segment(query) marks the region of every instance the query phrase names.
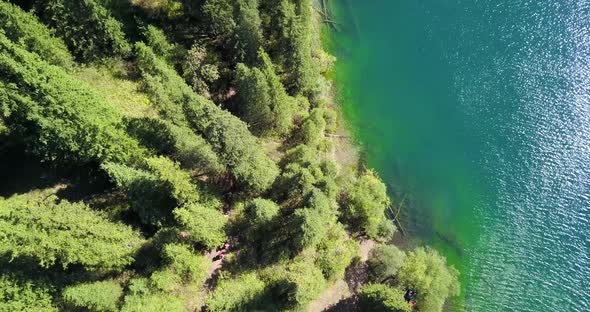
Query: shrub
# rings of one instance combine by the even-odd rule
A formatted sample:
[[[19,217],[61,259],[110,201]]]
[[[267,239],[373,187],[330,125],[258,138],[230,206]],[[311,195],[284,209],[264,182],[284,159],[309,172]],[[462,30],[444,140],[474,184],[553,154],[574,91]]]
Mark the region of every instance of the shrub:
[[[326,127],[326,122],[323,116],[323,109],[319,108],[314,108],[311,112],[309,116],[304,120],[299,130],[299,139],[301,143],[307,145],[311,147],[318,147],[324,139]]]
[[[119,301],[123,293],[123,288],[116,282],[111,280],[109,281],[102,281],[91,283],[85,283],[66,287],[62,293],[65,303],[79,308],[84,307],[91,311],[95,311],[99,312],[106,311],[117,311]]]
[[[253,226],[262,225],[274,219],[278,214],[280,209],[278,205],[275,203],[273,201],[261,198],[256,198],[246,205],[245,210],[246,216],[248,220]]]
[[[220,76],[218,66],[212,63],[206,58],[210,57],[205,48],[197,45],[194,45],[187,53],[185,61],[183,64],[183,75],[189,84],[196,93],[210,99],[209,84],[211,84],[218,80]]]

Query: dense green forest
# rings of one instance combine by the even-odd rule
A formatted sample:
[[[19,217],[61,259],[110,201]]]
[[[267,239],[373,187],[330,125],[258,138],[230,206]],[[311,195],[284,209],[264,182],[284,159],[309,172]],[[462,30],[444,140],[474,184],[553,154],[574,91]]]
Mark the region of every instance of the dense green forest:
[[[375,173],[356,161],[346,161],[337,155],[347,148],[336,133],[343,129],[332,96],[330,72],[335,59],[322,49],[320,4],[307,0],[39,0],[0,2],[0,275],[0,311],[303,311],[339,280],[347,280],[352,294],[340,303],[365,311],[441,311],[446,299],[459,293],[457,274],[436,251],[424,247],[403,251],[390,243],[397,230],[385,211],[392,203],[383,184]],[[218,253],[226,241],[229,245],[221,258]],[[416,296],[404,299],[409,289]]]

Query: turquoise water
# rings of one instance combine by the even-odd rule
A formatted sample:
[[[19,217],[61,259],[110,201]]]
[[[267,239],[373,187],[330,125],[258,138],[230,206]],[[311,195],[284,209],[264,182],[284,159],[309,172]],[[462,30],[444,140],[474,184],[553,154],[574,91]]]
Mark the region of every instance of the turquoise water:
[[[345,116],[356,139],[360,142],[368,162],[389,185],[395,203],[404,199],[402,223],[406,233],[436,247],[460,270],[463,293],[461,303],[466,311],[590,311],[590,1],[547,0],[543,1],[517,0],[333,0],[331,4],[340,30],[331,32],[331,50],[339,58],[335,73]]]

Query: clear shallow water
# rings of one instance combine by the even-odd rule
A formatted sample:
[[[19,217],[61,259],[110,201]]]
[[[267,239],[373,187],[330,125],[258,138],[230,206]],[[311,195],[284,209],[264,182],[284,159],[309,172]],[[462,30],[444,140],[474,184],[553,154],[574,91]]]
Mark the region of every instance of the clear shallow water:
[[[463,289],[462,303],[467,311],[590,311],[590,1],[547,0],[543,1],[487,0],[334,0],[331,4],[342,31],[332,33],[331,48],[339,59],[335,73],[345,114],[355,136],[362,144],[367,160],[390,186],[395,203],[406,197],[402,222],[409,235],[415,235],[443,252],[460,271]]]

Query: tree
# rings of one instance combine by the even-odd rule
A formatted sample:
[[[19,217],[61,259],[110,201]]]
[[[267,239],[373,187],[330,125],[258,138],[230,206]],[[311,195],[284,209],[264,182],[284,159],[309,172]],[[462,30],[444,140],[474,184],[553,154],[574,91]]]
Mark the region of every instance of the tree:
[[[442,311],[444,303],[447,298],[459,295],[460,290],[458,279],[458,271],[453,267],[448,267],[446,263],[446,259],[436,251],[430,248],[419,247],[407,254],[406,258],[398,272],[398,279],[400,284],[417,292],[417,300],[420,311],[431,312],[435,312]]]
[[[91,311],[101,312],[106,311],[117,311],[119,301],[123,293],[123,288],[116,281],[110,280],[88,283],[84,283],[66,287],[62,293],[65,303],[77,308],[86,308]]]
[[[149,169],[155,176],[158,181],[170,192],[171,196],[175,199],[178,206],[199,201],[200,195],[196,187],[192,182],[190,175],[185,171],[180,168],[179,164],[163,156],[147,158],[146,162]]]
[[[199,174],[219,175],[225,172],[225,168],[218,156],[213,150],[213,148],[202,136],[195,133],[187,127],[170,124],[168,126],[174,141],[174,158],[177,159],[184,168],[191,170]]]
[[[156,57],[152,51],[141,42],[136,45],[138,63],[138,68],[145,81],[153,102],[159,107],[162,114],[165,118],[178,125],[188,125],[197,133],[202,135],[211,146],[222,162],[234,176],[240,185],[255,193],[261,192],[269,188],[278,174],[278,169],[275,164],[264,152],[256,138],[250,133],[245,123],[241,121],[230,113],[217,107],[210,101],[194,93],[188,85],[168,66]]]
[[[274,189],[276,197],[280,200],[288,199],[294,201],[295,205],[299,203],[304,199],[315,189],[319,189],[330,198],[334,198],[336,194],[337,188],[334,180],[336,176],[335,166],[331,160],[320,161],[315,151],[311,148],[305,145],[301,144],[287,151],[280,164],[284,167],[281,175],[278,179]]]
[[[250,68],[243,64],[238,64],[236,71],[236,85],[238,89],[237,109],[246,122],[250,125],[254,132],[260,135],[268,135],[274,132],[280,135],[286,135],[291,129],[293,125],[293,117],[295,110],[296,103],[294,98],[289,97],[274,70],[274,66],[268,56],[262,49],[258,51],[258,67]]]
[[[192,175],[218,175],[223,173],[225,169],[219,158],[204,138],[196,133],[186,126],[179,126],[167,121],[156,118],[134,118],[126,121],[127,127],[127,131],[133,136],[138,139],[141,144],[149,148],[158,154],[169,156],[179,162],[182,168],[189,170]]]
[[[23,280],[10,273],[3,272],[0,276],[0,310],[8,312],[11,311],[36,312],[56,312],[59,310],[52,305],[52,297],[51,293],[55,291],[52,286],[35,280]]]
[[[381,282],[396,275],[404,260],[405,256],[404,252],[398,249],[396,246],[392,245],[379,244],[371,250],[368,261],[367,260],[369,272],[373,280],[377,282]]]
[[[222,279],[207,300],[207,306],[208,310],[213,312],[230,311],[251,311],[256,309],[262,296],[263,296],[266,289],[266,284],[262,281],[253,273],[247,273],[233,279]]]
[[[251,64],[255,62],[257,58],[257,54],[262,44],[263,39],[262,36],[261,21],[258,9],[258,0],[237,0],[235,12],[236,16],[235,20],[236,22],[236,42],[234,46],[235,61],[240,62],[246,62],[247,64]]]
[[[285,84],[289,90],[291,95],[302,93],[307,94],[315,92],[317,88],[317,83],[319,76],[319,71],[315,61],[312,56],[312,36],[314,32],[312,29],[312,6],[309,0],[301,0],[294,4],[290,1],[281,1],[278,14],[278,22],[280,49],[281,56],[284,60],[284,67],[287,78]]]
[[[72,58],[70,54],[62,40],[54,36],[53,32],[39,21],[33,14],[24,11],[17,6],[4,1],[0,1],[0,27],[8,39],[17,44],[22,48],[30,52],[36,53],[45,61],[51,64],[69,68],[72,66]]]
[[[251,225],[255,227],[261,225],[263,225],[271,221],[279,214],[280,208],[277,204],[270,200],[261,198],[256,198],[246,205],[245,209],[245,213],[247,218]]]
[[[217,81],[220,77],[218,66],[207,59],[209,55],[204,47],[195,44],[187,53],[183,66],[183,74],[185,79],[196,93],[207,98],[211,98],[209,85]]]
[[[177,243],[171,243],[164,246],[163,253],[166,265],[171,268],[174,272],[180,276],[183,281],[188,282],[194,282],[199,283],[204,282],[210,262],[206,257],[195,253],[189,249],[186,245],[182,245]]]
[[[148,25],[143,31],[142,35],[145,39],[146,44],[152,49],[155,54],[167,60],[172,57],[174,52],[177,48],[175,45],[170,43],[167,38],[164,32],[160,29],[152,25]]]
[[[220,245],[227,240],[227,237],[224,230],[227,221],[225,216],[219,211],[203,205],[194,203],[191,203],[175,209],[174,212],[175,218],[182,228],[190,234],[190,239],[203,245],[209,248],[213,248]]]
[[[383,284],[370,284],[362,287],[359,296],[359,303],[363,311],[388,312],[408,312],[412,311],[411,306],[404,300],[404,290],[393,288]]]
[[[144,151],[139,147],[138,143],[123,131],[122,117],[105,99],[101,97],[88,85],[58,67],[50,65],[42,60],[35,54],[26,51],[10,41],[0,32],[0,75],[3,79],[0,83],[0,107],[5,125],[10,129],[11,134],[25,144],[33,152],[47,160],[65,163],[85,163],[93,161],[107,161],[112,160],[124,163],[135,161],[143,156]]]
[[[305,204],[305,208],[296,209],[293,220],[294,230],[293,237],[295,240],[295,248],[299,250],[309,247],[314,247],[324,240],[330,228],[336,221],[336,210],[330,199],[321,191],[315,189],[310,194]]]
[[[63,201],[57,202],[57,197],[38,194],[13,196],[7,199],[0,199],[0,227],[2,233],[0,237],[0,255],[8,255],[13,258],[21,256],[27,256],[37,259],[42,267],[49,267],[58,262],[65,268],[72,264],[79,264],[90,270],[118,270],[134,261],[133,256],[143,242],[142,238],[130,228],[122,224],[113,223],[96,214],[86,204]]]
[[[315,261],[316,266],[321,269],[325,278],[330,281],[334,281],[344,277],[346,268],[352,263],[354,257],[359,254],[359,247],[357,242],[349,238],[341,223],[337,223],[330,225],[325,237],[317,246],[317,257]]]
[[[124,299],[124,304],[121,310],[123,312],[158,312],[162,311],[173,312],[184,312],[185,308],[183,300],[174,294],[161,292],[150,288],[148,280],[144,278],[136,278],[131,281],[129,287],[129,292]]]
[[[212,37],[221,42],[222,45],[229,45],[230,40],[234,35],[237,26],[234,17],[234,5],[232,0],[206,0],[201,9],[204,19],[204,25],[208,28],[208,32]]]
[[[282,305],[283,309],[279,310],[296,310],[301,309],[320,295],[327,285],[321,270],[314,265],[313,258],[303,252],[285,265],[277,265],[269,268],[261,272],[261,279],[269,285],[269,290],[270,294],[276,303]]]
[[[125,55],[130,52],[130,45],[126,40],[123,32],[121,23],[115,19],[109,11],[104,7],[100,1],[92,0],[86,0],[82,1],[74,0],[45,0],[38,3],[37,9],[41,14],[45,22],[52,28],[56,30],[57,35],[63,38],[66,44],[73,54],[78,60],[87,62],[103,57]]]
[[[345,213],[349,219],[359,223],[361,227],[369,237],[373,238],[378,237],[380,226],[385,218],[384,210],[389,206],[390,202],[386,192],[386,186],[372,171],[368,171],[360,177],[348,194],[348,198],[346,202]]]
[[[157,179],[156,175],[146,170],[134,168],[129,166],[109,162],[102,165],[102,167],[119,188],[126,192],[131,206],[131,209],[137,213],[142,223],[157,226],[171,225],[173,221],[172,210],[178,205],[172,195],[168,185]]]
[[[326,123],[323,117],[323,109],[319,108],[314,108],[311,112],[309,116],[303,121],[299,130],[299,139],[301,143],[307,145],[311,147],[317,147],[324,138],[324,134],[326,129]]]

